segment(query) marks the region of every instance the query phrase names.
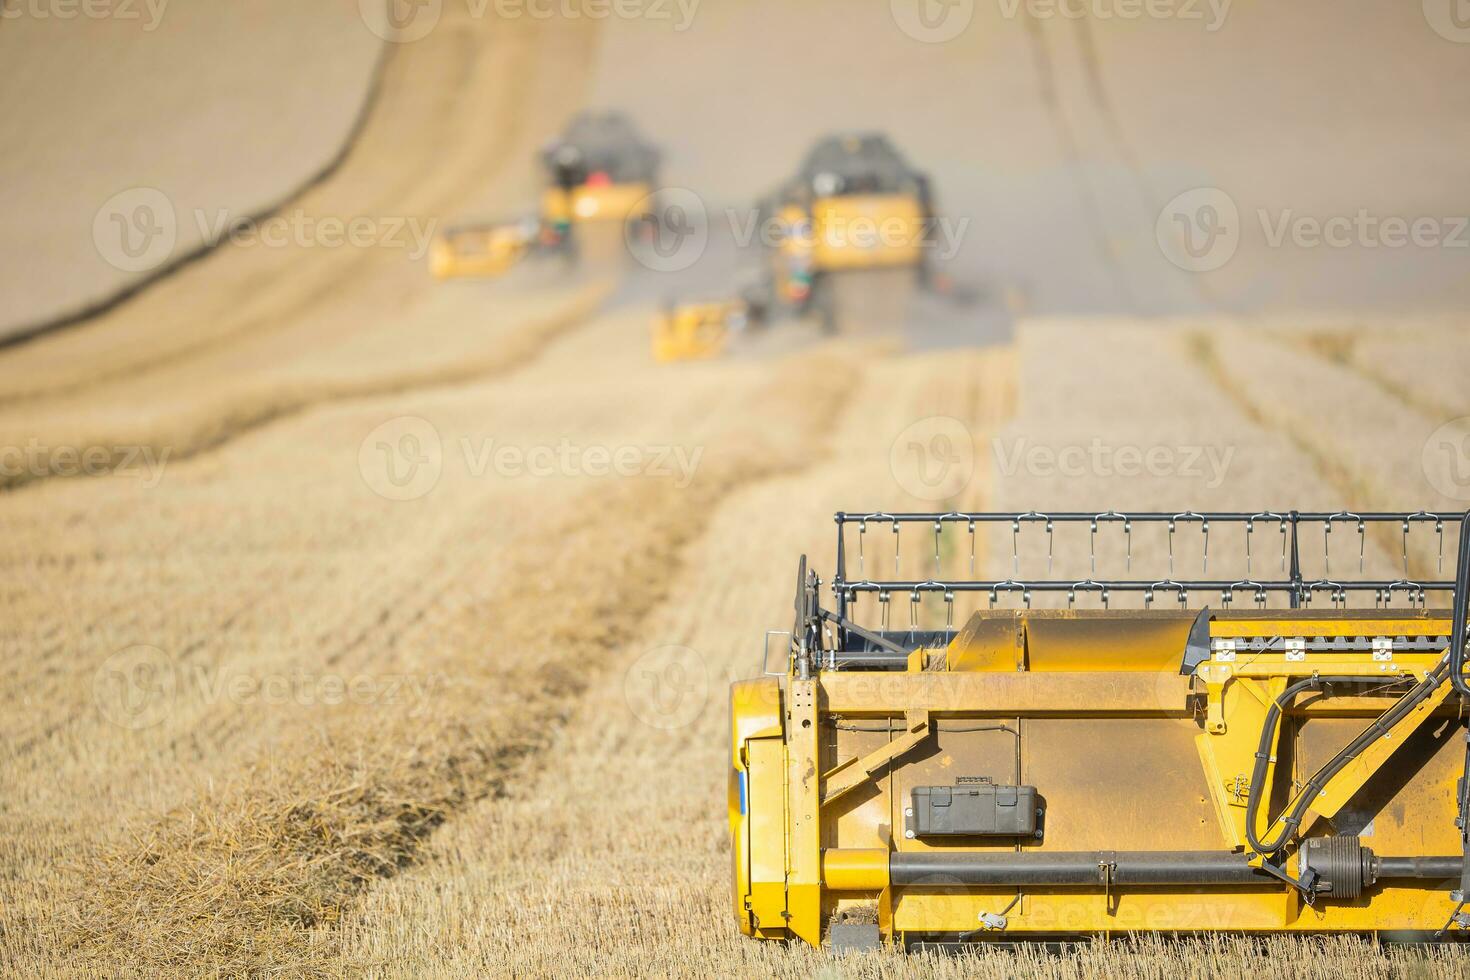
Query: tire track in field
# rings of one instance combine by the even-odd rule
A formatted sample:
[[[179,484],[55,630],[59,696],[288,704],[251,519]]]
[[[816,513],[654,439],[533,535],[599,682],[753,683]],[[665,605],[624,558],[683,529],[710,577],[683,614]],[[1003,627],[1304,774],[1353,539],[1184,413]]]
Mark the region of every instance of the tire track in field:
[[[832,558],[831,510],[851,504],[886,510],[924,509],[894,481],[886,435],[900,432],[914,417],[940,413],[964,420],[979,443],[1012,412],[1013,364],[989,351],[937,357],[921,354],[869,366],[861,387],[886,392],[885,399],[852,401],[806,467],[746,486],[719,502],[705,530],[686,545],[690,570],[641,627],[650,635],[640,646],[675,642],[697,651],[709,675],[708,691],[697,679],[689,686],[699,712],[679,716],[679,725],[656,725],[631,702],[623,678],[637,678],[639,645],[618,652],[614,671],[592,681],[553,745],[500,794],[474,807],[435,838],[433,862],[375,891],[326,944],[340,947],[330,967],[350,975],[388,962],[407,975],[539,975],[557,971],[573,975],[764,976],[799,955],[795,970],[820,965],[824,952],[749,942],[730,927],[723,799],[728,741],[722,681],[749,675],[755,656],[748,639],[732,645],[728,637],[760,637],[766,612],[790,605],[788,573],[802,551],[822,570]],[[982,469],[948,505],[967,510],[989,506],[990,471]],[[567,944],[614,903],[625,929]],[[462,945],[445,942],[469,909],[486,925]],[[586,776],[565,780],[569,766]],[[515,937],[540,936],[535,947]]]
[[[436,65],[436,75],[415,74],[411,53],[398,46],[380,62],[373,97],[332,169],[256,218],[266,219],[305,202],[329,214],[347,210],[360,215],[413,214],[438,220],[474,189],[496,180],[523,148],[534,107],[532,67],[542,48],[553,45],[557,36],[538,31],[523,31],[527,41],[486,52],[489,40],[446,24],[439,27],[447,38],[434,49],[451,63]],[[35,373],[8,371],[0,403],[4,407],[82,393],[99,385],[182,364],[248,338],[281,332],[299,324],[310,312],[327,307],[373,270],[374,250],[315,255],[297,249],[263,267],[243,272],[235,262],[218,275],[233,276],[227,287],[201,299],[184,295],[184,302],[203,305],[187,318],[212,324],[210,333],[194,337],[183,317],[164,351],[147,344],[136,354],[117,342],[78,370],[68,359],[59,370],[53,361]],[[29,357],[28,349],[52,340],[88,351],[82,333],[86,328],[124,330],[154,314],[137,303],[170,299],[158,291],[181,279],[186,269],[215,275],[216,262],[229,262],[226,237],[172,268],[168,275],[154,277],[64,332],[33,333],[28,343],[14,346],[14,353]],[[335,192],[340,185],[374,178],[364,154],[403,143],[409,146],[462,146],[468,141],[447,142],[443,134],[461,131],[465,119],[487,120],[474,131],[495,135],[462,151],[436,157],[433,168],[417,157],[406,159],[395,174],[385,174],[370,191],[370,202],[343,209],[341,200],[310,201],[311,191]],[[470,95],[451,99],[414,97],[442,82],[441,75],[476,80],[480,60],[505,59],[493,85],[437,86]],[[427,108],[406,118],[398,103]],[[591,28],[582,31],[584,46],[596,39]],[[305,278],[295,266],[310,262],[312,272]],[[411,124],[414,132],[395,133]]]
[[[1125,309],[1136,312],[1139,304],[1108,232],[1106,216],[1087,177],[1079,140],[1061,104],[1053,55],[1040,20],[1027,11],[1023,18],[1031,42],[1038,77],[1039,95],[1048,113],[1067,167],[1071,174],[1087,225],[1098,255],[1107,271],[1113,287]]]
[[[1270,336],[1274,342],[1291,345],[1329,364],[1363,378],[1384,394],[1411,410],[1431,419],[1452,419],[1465,414],[1447,402],[1414,388],[1368,361],[1356,349],[1362,333],[1350,329],[1313,331],[1303,336]]]
[[[40,337],[78,326],[111,312],[161,282],[177,275],[218,248],[220,243],[201,242],[190,252],[173,258],[162,266],[125,285],[119,290],[80,309],[21,327],[0,337],[0,352],[34,341]],[[287,190],[273,202],[244,217],[248,221],[261,221],[278,214],[291,203],[310,191],[328,182],[347,163],[378,105],[387,65],[393,53],[394,45],[383,42],[371,72],[363,99],[338,150],[323,166],[298,185]],[[8,395],[0,399],[0,406],[11,399]]]
[[[329,389],[298,387],[266,394],[255,405],[235,404],[233,413],[206,420],[203,425],[167,440],[141,440],[136,444],[151,451],[156,459],[166,459],[171,463],[191,459],[223,447],[245,435],[319,407],[366,398],[374,398],[464,383],[489,381],[514,372],[536,360],[554,342],[590,322],[590,318],[611,292],[611,284],[600,282],[584,288],[564,312],[537,321],[512,333],[490,356],[397,375],[370,377],[358,383],[339,383]],[[108,473],[137,462],[131,448],[123,451],[102,446],[103,439],[93,444],[109,449],[110,459],[94,474],[59,470],[53,453],[39,453],[35,458],[45,461],[46,472],[40,474],[24,467],[0,474],[0,496],[55,479],[81,479]]]
[[[1164,205],[1143,167],[1142,160],[1123,128],[1103,72],[1091,16],[1084,16],[1076,19],[1076,29],[1086,87],[1097,114],[1103,122],[1105,131],[1128,172],[1143,208],[1144,228],[1150,229],[1163,211]],[[1197,299],[1209,309],[1218,310],[1223,306],[1221,299],[1202,275],[1186,274],[1186,280]]]
[[[1270,360],[1270,347],[1298,360],[1298,368],[1314,356],[1289,343],[1267,339],[1249,328],[1232,328],[1213,334],[1197,330],[1186,340],[1191,354],[1219,388],[1256,424],[1281,434],[1307,459],[1322,480],[1338,492],[1343,510],[1441,511],[1462,509],[1463,503],[1446,500],[1434,490],[1425,495],[1427,473],[1419,472],[1417,454],[1412,468],[1404,466],[1403,434],[1411,434],[1413,425],[1422,425],[1425,436],[1433,425],[1422,418],[1400,419],[1376,428],[1364,424],[1364,412],[1371,411],[1309,383],[1307,395],[1290,388],[1292,364],[1278,366]],[[1403,578],[1418,581],[1442,578],[1443,554],[1425,537],[1409,537],[1399,528],[1382,522],[1367,526],[1367,537],[1388,556],[1404,556]],[[1328,361],[1325,370],[1357,376]],[[1324,408],[1340,417],[1335,423],[1323,420]],[[1272,378],[1271,371],[1281,370],[1282,378]],[[1378,392],[1380,396],[1395,397],[1389,392]]]
[[[638,642],[642,622],[680,581],[684,547],[706,527],[718,503],[742,487],[812,466],[812,450],[859,388],[860,363],[829,352],[790,360],[756,393],[750,412],[732,417],[711,439],[697,478],[682,490],[665,481],[617,481],[560,516],[527,515],[536,539],[558,541],[559,562],[550,570],[541,551],[513,556],[503,575],[508,586],[416,642],[431,645],[440,668],[452,681],[426,714],[347,713],[276,736],[283,750],[225,786],[126,836],[98,856],[101,880],[89,882],[67,903],[72,921],[56,937],[73,956],[68,965],[97,967],[143,956],[149,969],[300,972],[314,965],[310,928],[331,924],[360,890],[416,861],[423,843],[442,822],[475,800],[494,794],[550,740],[587,684],[608,669],[607,648]],[[485,645],[507,651],[499,662],[486,662]]]

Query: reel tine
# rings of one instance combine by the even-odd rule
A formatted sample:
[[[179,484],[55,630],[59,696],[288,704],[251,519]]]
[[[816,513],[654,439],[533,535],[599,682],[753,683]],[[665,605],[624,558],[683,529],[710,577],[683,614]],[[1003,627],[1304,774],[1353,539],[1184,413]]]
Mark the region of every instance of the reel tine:
[[[1444,541],[1444,520],[1436,518],[1436,529],[1438,537],[1438,574],[1443,575]]]
[[[1175,521],[1172,517],[1168,523],[1168,566],[1169,578],[1172,579],[1174,574],[1174,549]]]
[[[1246,566],[1247,578],[1252,574],[1252,538],[1254,527],[1254,516],[1247,519],[1246,528],[1245,548]]]
[[[934,549],[935,571],[936,577],[941,576],[940,542],[940,538],[942,523],[942,519],[936,519],[934,526]]]
[[[1410,525],[1410,521],[1407,517],[1402,524],[1402,554],[1404,574],[1405,578],[1410,578],[1409,556],[1408,552]]]
[[[976,552],[976,523],[972,518],[968,524],[970,543],[969,568],[971,578],[975,578]]]
[[[893,519],[891,527],[894,537],[894,574],[896,578],[900,573],[901,548],[900,527],[900,523],[897,519]]]
[[[1091,522],[1089,543],[1090,551],[1090,576],[1096,576],[1096,550],[1095,548],[1098,525],[1096,516]]]
[[[1019,542],[1020,520],[1015,518],[1012,522],[1013,537],[1013,574],[1019,577]]]

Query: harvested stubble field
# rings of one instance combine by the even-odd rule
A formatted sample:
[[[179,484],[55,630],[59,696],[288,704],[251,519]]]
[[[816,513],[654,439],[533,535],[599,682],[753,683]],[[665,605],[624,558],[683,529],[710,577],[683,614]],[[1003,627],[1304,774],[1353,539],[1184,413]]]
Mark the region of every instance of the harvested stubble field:
[[[849,958],[741,940],[727,914],[725,683],[754,672],[763,630],[784,624],[797,554],[829,573],[833,510],[928,508],[890,452],[902,432],[935,415],[960,420],[974,444],[974,475],[942,505],[969,508],[1454,508],[1455,474],[1424,468],[1422,448],[1438,425],[1465,411],[1470,349],[1449,320],[1048,320],[1021,324],[1014,344],[985,350],[904,352],[879,342],[835,341],[778,355],[660,370],[647,359],[647,306],[610,304],[617,272],[563,285],[430,286],[422,266],[396,254],[224,248],[72,330],[0,352],[0,444],[40,447],[34,465],[4,477],[0,705],[0,971],[8,975],[580,975],[1217,977],[1464,976],[1470,961],[1456,951],[1377,947],[1358,940],[1117,941],[1059,954],[1030,949]],[[292,202],[311,212],[426,214],[501,207],[533,192],[530,151],[585,95],[590,26],[459,19],[449,4],[440,31],[384,61],[379,97],[340,168]],[[1108,467],[1065,477],[1027,460],[1100,440],[1111,450],[1165,448],[1172,465],[1141,474]],[[624,476],[494,462],[496,448],[635,451]],[[424,495],[404,500],[380,452],[405,448],[438,478]],[[111,473],[79,478],[63,448],[102,447]],[[1366,560],[1395,569],[1398,541],[1372,539]],[[675,668],[680,697],[666,702],[649,677]],[[1139,541],[1137,559],[1158,558],[1158,542]],[[1415,541],[1414,562],[1432,561],[1431,543]]]

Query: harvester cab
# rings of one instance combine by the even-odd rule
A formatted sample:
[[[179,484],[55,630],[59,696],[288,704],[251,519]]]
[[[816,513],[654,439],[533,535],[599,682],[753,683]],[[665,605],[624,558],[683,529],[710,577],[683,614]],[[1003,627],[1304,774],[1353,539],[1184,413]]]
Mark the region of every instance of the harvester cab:
[[[1470,580],[1470,519],[1461,513],[1135,512],[1099,513],[838,513],[836,559],[827,584],[800,561],[793,624],[769,633],[760,677],[733,685],[729,814],[733,837],[733,913],[744,934],[837,946],[1072,937],[1127,932],[1353,932],[1419,938],[1467,936],[1467,831],[1465,627]],[[1455,577],[1444,577],[1444,537],[1460,529]]]
[[[544,148],[542,158],[550,181],[542,200],[542,225],[559,239],[569,238],[575,225],[587,222],[609,222],[618,224],[649,219],[648,199],[657,186],[660,152],[643,138],[627,115],[616,112],[585,112],[574,119],[561,138]]]
[[[577,228],[604,227],[622,235],[630,224],[634,234],[645,234],[657,215],[653,200],[660,161],[660,151],[644,139],[628,117],[619,112],[584,112],[571,122],[562,136],[542,149],[541,160],[547,181],[538,214],[514,222],[461,225],[450,229],[436,239],[431,252],[431,271],[436,278],[501,276],[526,256],[555,254],[573,263],[578,257]]]

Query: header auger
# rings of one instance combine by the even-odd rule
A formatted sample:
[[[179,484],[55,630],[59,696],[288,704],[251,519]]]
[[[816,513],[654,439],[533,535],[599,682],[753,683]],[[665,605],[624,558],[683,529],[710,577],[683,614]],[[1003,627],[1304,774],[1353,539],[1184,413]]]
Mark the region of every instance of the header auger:
[[[746,935],[849,946],[886,942],[1033,939],[1124,932],[1368,932],[1420,938],[1463,935],[1470,786],[1464,716],[1466,602],[1470,592],[1470,522],[1463,513],[1128,512],[1092,513],[839,513],[835,569],[826,587],[801,559],[792,628],[769,632],[761,677],[732,687],[734,914]],[[1446,527],[1461,534],[1452,579],[1443,577]],[[785,663],[775,668],[772,637],[787,637]],[[894,624],[893,604],[905,599],[907,624]]]

